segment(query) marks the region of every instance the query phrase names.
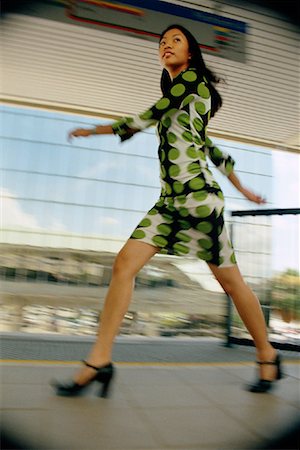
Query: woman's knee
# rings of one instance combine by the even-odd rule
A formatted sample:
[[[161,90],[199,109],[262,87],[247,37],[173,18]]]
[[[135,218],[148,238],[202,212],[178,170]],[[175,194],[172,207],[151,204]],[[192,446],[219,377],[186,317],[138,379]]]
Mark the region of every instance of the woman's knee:
[[[112,270],[112,275],[115,277],[119,277],[134,278],[136,274],[133,267],[132,266],[130,258],[125,254],[121,252],[117,255],[117,256],[114,262]]]
[[[210,267],[216,278],[222,287],[225,292],[230,296],[235,294],[239,291],[245,287],[245,283],[237,267],[220,269],[214,266],[210,266]]]
[[[243,279],[230,279],[228,280],[224,280],[220,283],[222,286],[226,294],[230,296],[234,296],[240,293],[245,292],[245,289],[249,289],[247,285]]]
[[[236,287],[234,283],[230,280],[225,280],[227,281],[223,281],[220,283],[222,286],[222,287],[226,294],[228,294],[230,297],[235,291]]]

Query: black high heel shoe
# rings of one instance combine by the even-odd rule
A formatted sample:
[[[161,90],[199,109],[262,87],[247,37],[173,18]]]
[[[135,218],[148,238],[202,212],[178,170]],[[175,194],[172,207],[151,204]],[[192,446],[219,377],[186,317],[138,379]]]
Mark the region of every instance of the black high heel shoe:
[[[257,361],[258,366],[259,365],[272,365],[276,366],[277,371],[274,380],[267,380],[259,378],[256,382],[248,387],[249,392],[260,393],[265,393],[269,391],[273,388],[274,384],[274,381],[281,380],[279,379],[283,378],[281,363],[281,357],[278,353],[274,361]]]
[[[82,385],[77,383],[73,381],[66,383],[61,383],[55,381],[51,383],[55,390],[57,395],[62,396],[77,396],[83,393],[83,391],[95,381],[99,382],[102,385],[98,395],[103,398],[107,397],[109,393],[109,389],[114,375],[114,367],[112,363],[106,365],[101,367],[96,367],[84,361],[83,362],[86,366],[91,368],[96,371],[95,375],[86,383]]]

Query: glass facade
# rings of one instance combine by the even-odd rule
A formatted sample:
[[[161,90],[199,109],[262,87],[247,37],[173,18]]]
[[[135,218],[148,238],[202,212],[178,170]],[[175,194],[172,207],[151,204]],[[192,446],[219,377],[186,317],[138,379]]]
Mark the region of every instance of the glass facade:
[[[156,133],[152,128],[138,134],[121,144],[116,136],[96,136],[68,141],[67,134],[71,129],[112,122],[105,119],[39,110],[2,106],[2,130],[1,134],[2,156],[2,220],[1,243],[2,250],[1,277],[6,286],[2,304],[1,329],[75,333],[94,333],[98,316],[109,280],[114,256],[121,247],[144,214],[156,200],[160,191]],[[226,298],[202,261],[192,261],[184,258],[156,256],[139,274],[131,310],[124,322],[123,333],[177,335],[181,333],[193,335],[222,334]],[[261,296],[265,295],[264,282],[272,277],[272,223],[264,217],[248,220],[240,226],[234,225],[234,240],[238,261],[244,275]],[[267,198],[267,207],[273,207],[273,153],[265,148],[217,139],[212,141],[236,160],[236,171],[245,185]],[[231,221],[230,210],[252,209],[253,205],[241,196],[223,175],[211,167],[224,192],[226,200],[228,227]],[[80,301],[83,295],[88,299],[84,308]],[[36,293],[37,282],[41,288],[40,295]]]

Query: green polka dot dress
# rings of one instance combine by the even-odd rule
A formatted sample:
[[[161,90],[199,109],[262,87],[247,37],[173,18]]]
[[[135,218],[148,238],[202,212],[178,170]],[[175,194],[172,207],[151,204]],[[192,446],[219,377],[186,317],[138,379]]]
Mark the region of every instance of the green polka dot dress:
[[[233,170],[234,162],[232,158],[213,145],[206,132],[211,110],[211,98],[207,81],[192,68],[188,68],[175,77],[168,93],[146,111],[132,118],[126,117],[112,124],[114,133],[119,135],[123,142],[137,132],[150,126],[156,124],[160,142],[158,152],[160,163],[161,193],[159,199],[133,231],[131,238],[143,241],[159,248],[160,253],[196,257],[221,267],[233,266],[236,262],[235,257],[224,223],[224,199],[223,194],[207,165],[208,156],[222,173],[228,176]]]

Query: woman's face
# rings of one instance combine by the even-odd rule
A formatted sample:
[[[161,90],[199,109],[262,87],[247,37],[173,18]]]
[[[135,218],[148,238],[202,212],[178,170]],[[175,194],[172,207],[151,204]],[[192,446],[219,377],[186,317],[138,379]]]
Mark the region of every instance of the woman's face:
[[[184,34],[178,29],[174,28],[167,31],[163,36],[160,41],[159,48],[159,55],[161,63],[165,69],[167,69],[171,76],[174,77],[182,71],[188,68],[190,56],[189,47],[188,41]]]

